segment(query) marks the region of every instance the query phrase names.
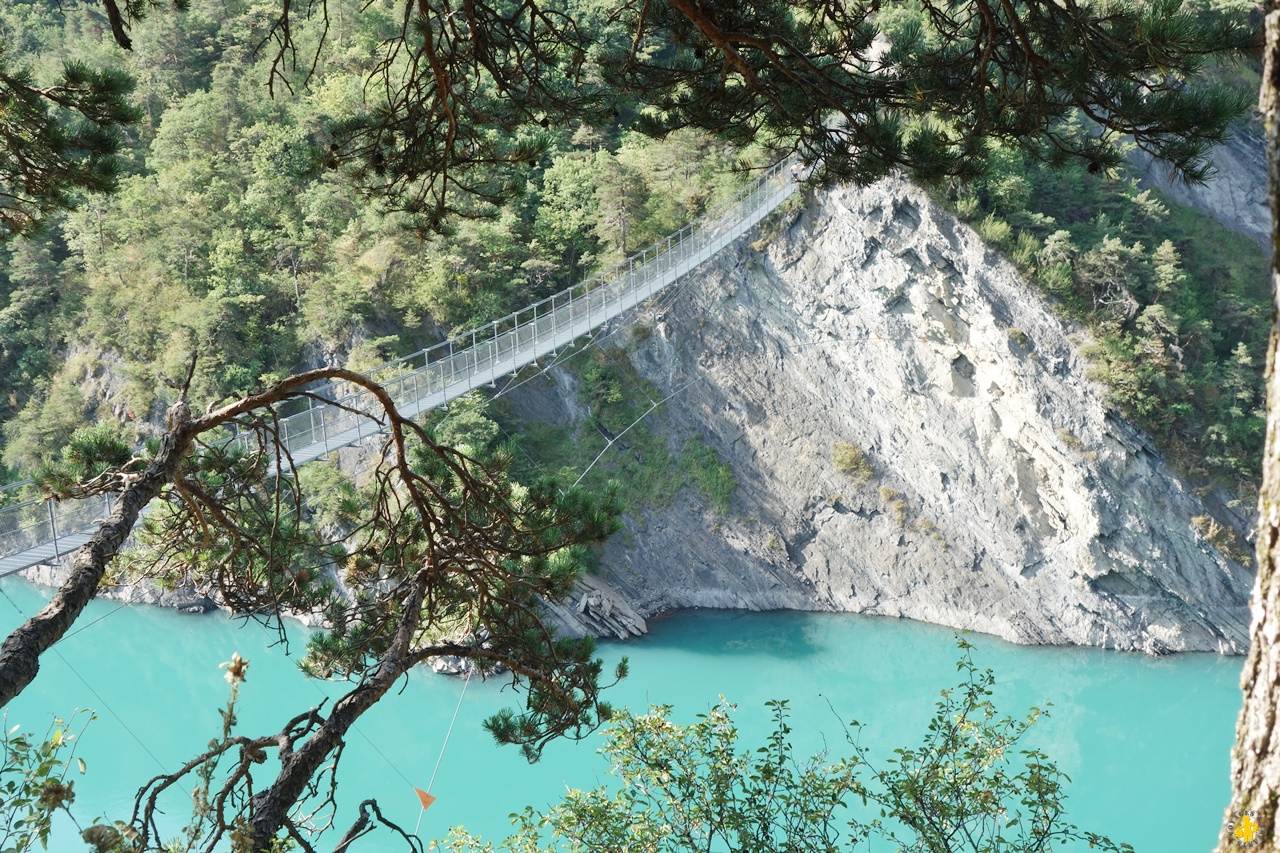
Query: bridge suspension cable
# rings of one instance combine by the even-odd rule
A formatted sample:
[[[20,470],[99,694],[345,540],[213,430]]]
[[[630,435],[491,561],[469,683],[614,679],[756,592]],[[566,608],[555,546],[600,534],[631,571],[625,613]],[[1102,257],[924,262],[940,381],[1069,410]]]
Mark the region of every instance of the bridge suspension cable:
[[[794,156],[771,167],[732,198],[690,224],[600,274],[513,313],[372,370],[367,374],[390,393],[401,413],[412,418],[514,372],[563,347],[645,302],[730,245],[792,195],[806,176]],[[87,541],[98,520],[111,513],[111,495],[75,501],[27,501],[0,510],[0,577],[62,558]],[[378,426],[358,413],[374,409],[372,396],[363,391],[333,400],[336,405],[310,403],[309,409],[280,419],[279,434],[295,465],[311,461],[378,433]]]

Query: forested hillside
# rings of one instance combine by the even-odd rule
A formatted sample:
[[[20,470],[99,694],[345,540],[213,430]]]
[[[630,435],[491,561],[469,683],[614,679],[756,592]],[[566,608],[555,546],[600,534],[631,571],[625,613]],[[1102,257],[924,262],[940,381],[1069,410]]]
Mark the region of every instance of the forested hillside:
[[[88,199],[77,212],[50,218],[40,233],[1,244],[0,366],[8,392],[0,402],[7,467],[29,467],[88,420],[137,424],[156,417],[167,381],[183,376],[189,352],[200,352],[193,389],[198,400],[241,394],[306,365],[330,361],[366,368],[547,296],[671,232],[738,184],[741,154],[694,132],[678,132],[660,142],[616,129],[610,133],[582,127],[550,128],[518,201],[455,220],[444,235],[418,230],[412,214],[388,211],[325,163],[328,128],[358,110],[364,78],[389,30],[398,26],[392,4],[331,3],[329,47],[310,80],[276,81],[274,98],[268,91],[269,61],[253,55],[268,22],[265,8],[248,2],[196,3],[184,15],[156,14],[136,29],[133,55],[122,55],[111,43],[107,19],[96,6],[66,9],[41,1],[7,4],[0,12],[6,62],[48,72],[40,63],[73,59],[124,67],[138,80],[134,100],[146,111],[127,147],[128,172],[115,195]]]
[[[258,51],[272,21],[271,7],[249,2],[195,2],[185,14],[155,14],[134,28],[132,54],[119,52],[101,9],[36,0],[6,4],[0,14],[5,63],[48,77],[65,59],[125,69],[137,80],[132,97],[144,116],[127,142],[126,173],[115,196],[90,196],[74,213],[51,216],[38,233],[0,243],[0,365],[8,392],[0,400],[6,467],[29,468],[87,420],[137,426],[156,420],[192,350],[200,353],[193,385],[196,400],[241,394],[304,366],[330,362],[365,368],[548,295],[678,227],[735,185],[745,167],[768,159],[767,151],[739,152],[688,129],[657,141],[625,130],[632,118],[623,107],[612,128],[548,127],[532,151],[518,199],[455,219],[444,235],[423,228],[413,212],[390,211],[363,193],[327,159],[334,128],[360,111],[367,71],[379,60],[381,41],[401,26],[395,3],[331,2],[326,47],[311,75],[308,61],[321,21],[309,21],[294,32],[301,52],[291,79],[271,79],[271,50]],[[997,151],[993,173],[975,182],[939,185],[933,189],[1059,301],[1062,312],[1099,334],[1094,356],[1118,408],[1153,433],[1188,473],[1250,492],[1262,433],[1260,372],[1267,322],[1262,255],[1255,245],[1145,191],[1121,171],[1093,174],[1082,165],[1051,170],[1012,150]],[[594,394],[610,368],[597,362],[585,370]],[[912,21],[909,8],[895,25],[904,39]],[[595,402],[617,407],[621,385]]]
[[[951,187],[937,194],[1021,269],[1027,279],[1052,297],[1062,316],[1087,326],[1097,338],[1087,349],[1097,377],[1110,386],[1111,404],[1154,436],[1173,463],[1194,481],[1218,480],[1250,496],[1256,484],[1265,419],[1261,374],[1270,318],[1265,256],[1254,241],[1226,230],[1208,217],[1160,197],[1125,172],[1099,177],[1076,165],[1052,169],[1010,152],[998,157],[993,173],[967,186]]]

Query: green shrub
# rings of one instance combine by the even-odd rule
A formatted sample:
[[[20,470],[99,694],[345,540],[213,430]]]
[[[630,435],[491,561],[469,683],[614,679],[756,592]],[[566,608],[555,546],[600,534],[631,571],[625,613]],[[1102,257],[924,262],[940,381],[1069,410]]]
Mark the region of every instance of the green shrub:
[[[1048,755],[1027,743],[1029,732],[1048,711],[1033,707],[1020,719],[1000,714],[993,701],[995,676],[973,664],[969,643],[960,640],[959,683],[942,691],[920,741],[878,757],[859,741],[860,724],[852,722],[845,741],[806,760],[795,754],[787,701],[767,701],[774,727],[759,744],[743,745],[733,715],[736,708],[725,699],[689,726],[673,722],[671,706],[654,706],[644,716],[621,712],[609,723],[601,753],[612,768],[617,784],[592,790],[572,790],[544,815],[528,808],[514,817],[516,832],[500,850],[577,853],[625,849],[665,853],[706,850],[860,851],[866,849],[966,853],[1038,853],[1049,850],[1129,851],[1133,848],[1072,825],[1064,817],[1068,778]],[[458,828],[444,846],[453,853],[490,853],[495,849]]]
[[[1069,448],[1078,452],[1082,450],[1084,446],[1082,440],[1069,429],[1064,428],[1059,431],[1059,439]]]
[[[848,442],[839,442],[832,445],[832,463],[838,472],[851,478],[857,487],[863,485],[873,477],[875,472],[863,450],[856,445]]]
[[[681,468],[698,488],[705,499],[720,513],[727,513],[732,495],[738,484],[729,465],[720,462],[712,448],[690,438],[684,445],[681,460]]]
[[[889,487],[881,487],[880,493],[886,512],[890,514],[899,525],[905,525],[909,518],[909,506],[906,500],[902,498],[901,493]]]
[[[1194,516],[1192,520],[1194,526],[1209,543],[1222,554],[1230,559],[1247,566],[1252,563],[1253,556],[1238,533],[1232,528],[1221,524],[1215,519],[1207,515]]]
[[[986,242],[997,247],[1002,247],[1011,242],[1014,234],[1012,226],[1007,222],[1001,219],[994,214],[990,214],[978,224],[977,229],[979,233]]]

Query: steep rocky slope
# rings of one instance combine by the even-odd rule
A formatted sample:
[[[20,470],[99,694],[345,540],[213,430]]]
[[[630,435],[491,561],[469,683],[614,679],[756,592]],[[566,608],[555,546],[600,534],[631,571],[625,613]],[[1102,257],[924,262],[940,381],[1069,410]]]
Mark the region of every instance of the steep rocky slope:
[[[987,632],[1023,643],[1081,643],[1158,653],[1175,650],[1244,651],[1252,571],[1220,554],[1204,537],[1206,505],[1166,466],[1144,435],[1108,413],[1078,353],[1086,332],[1068,329],[975,234],[906,183],[892,179],[866,189],[841,189],[816,195],[806,208],[777,218],[747,243],[729,249],[636,319],[654,332],[629,351],[636,370],[670,396],[660,421],[673,448],[695,434],[730,464],[738,484],[728,513],[718,513],[687,492],[671,507],[646,511],[606,545],[600,572],[552,612],[570,629],[623,636],[645,632],[647,617],[686,607],[831,610],[904,617]],[[552,370],[550,381],[524,383],[513,399],[526,417],[570,423],[585,418],[573,374]],[[116,595],[198,611],[214,604],[199,593],[164,594],[128,588]],[[874,473],[866,481],[840,472],[835,457],[838,444],[860,448]],[[1247,515],[1216,504],[1211,514],[1241,529]],[[39,582],[58,581],[48,569],[30,573]]]
[[[1215,551],[1192,518],[1206,515],[1205,507],[1136,430],[1109,414],[1078,353],[1084,332],[1069,330],[975,235],[903,181],[889,180],[864,190],[842,189],[818,195],[805,210],[774,224],[761,252],[741,243],[694,276],[652,321],[653,333],[630,354],[637,371],[674,396],[665,406],[672,443],[696,433],[728,461],[739,484],[729,513],[720,516],[687,495],[670,508],[649,512],[608,544],[598,579],[561,615],[598,631],[642,630],[636,619],[683,607],[801,608],[899,616],[987,632],[1023,643],[1079,643],[1159,653],[1172,650],[1243,651],[1252,571]],[[836,469],[835,446],[844,442],[862,449],[875,474],[864,483]],[[542,390],[560,403],[523,396],[524,408],[573,412],[571,381]],[[611,622],[607,615],[629,604],[637,611]]]
[[[1204,184],[1194,185],[1171,179],[1167,169],[1140,151],[1133,152],[1130,159],[1140,176],[1144,186],[1154,186],[1169,198],[1212,216],[1225,227],[1254,239],[1268,254],[1271,249],[1271,220],[1267,197],[1267,167],[1264,138],[1248,130],[1239,130],[1231,135],[1225,144],[1214,149],[1213,158],[1218,173]]]

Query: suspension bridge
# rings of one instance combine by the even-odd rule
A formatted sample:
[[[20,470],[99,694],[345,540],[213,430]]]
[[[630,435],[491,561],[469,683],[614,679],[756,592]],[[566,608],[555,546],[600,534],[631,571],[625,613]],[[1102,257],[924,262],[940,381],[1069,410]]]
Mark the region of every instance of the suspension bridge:
[[[368,375],[389,391],[401,413],[412,418],[499,379],[567,346],[660,293],[743,235],[795,192],[803,175],[794,157],[774,165],[729,200],[673,234],[598,275],[500,319],[374,369]],[[0,578],[40,564],[54,563],[87,541],[99,521],[110,513],[112,495],[75,501],[25,501],[0,510]],[[378,425],[358,413],[373,410],[368,392],[360,392],[309,408],[280,420],[280,437],[297,465],[310,461],[379,433]]]

